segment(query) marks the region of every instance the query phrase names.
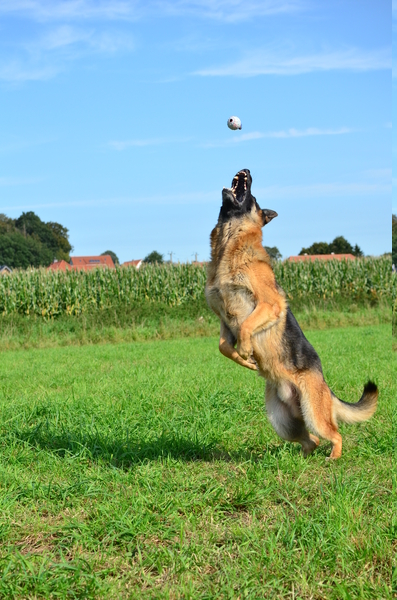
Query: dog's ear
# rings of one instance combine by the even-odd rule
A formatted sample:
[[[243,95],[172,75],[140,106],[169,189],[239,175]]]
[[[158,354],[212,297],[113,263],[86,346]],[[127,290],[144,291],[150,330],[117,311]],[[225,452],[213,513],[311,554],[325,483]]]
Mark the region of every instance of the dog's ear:
[[[274,211],[269,209],[262,209],[263,225],[263,226],[267,224],[274,218],[278,216],[277,212]]]

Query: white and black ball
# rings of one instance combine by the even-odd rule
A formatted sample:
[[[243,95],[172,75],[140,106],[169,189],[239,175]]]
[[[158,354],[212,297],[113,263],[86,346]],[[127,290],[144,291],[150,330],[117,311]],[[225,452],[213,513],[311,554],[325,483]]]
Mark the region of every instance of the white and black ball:
[[[242,128],[241,120],[236,116],[231,116],[227,121],[227,126],[232,130],[241,130]]]

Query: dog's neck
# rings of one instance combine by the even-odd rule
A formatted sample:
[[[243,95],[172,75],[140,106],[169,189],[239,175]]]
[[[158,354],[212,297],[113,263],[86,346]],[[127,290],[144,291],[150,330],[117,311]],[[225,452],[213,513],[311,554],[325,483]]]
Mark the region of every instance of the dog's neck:
[[[261,258],[271,266],[270,258],[262,244],[262,228],[257,216],[247,213],[243,219],[239,218],[235,218],[231,219],[226,222],[218,221],[217,225],[213,230],[211,234],[211,261],[218,262],[224,257],[239,253],[239,249],[243,246],[252,250],[249,253],[261,254]]]

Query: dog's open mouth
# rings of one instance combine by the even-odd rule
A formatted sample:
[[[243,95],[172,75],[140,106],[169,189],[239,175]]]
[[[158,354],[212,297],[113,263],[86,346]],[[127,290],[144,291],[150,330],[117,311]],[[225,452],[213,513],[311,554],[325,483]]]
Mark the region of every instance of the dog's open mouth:
[[[243,171],[238,172],[233,179],[231,188],[223,188],[223,194],[225,198],[228,197],[235,205],[240,206],[244,201],[246,197],[247,192],[249,188],[248,176],[246,171],[242,170]]]
[[[241,203],[247,190],[247,183],[248,179],[245,171],[241,171],[234,176],[232,183],[232,190],[233,194],[239,203]]]

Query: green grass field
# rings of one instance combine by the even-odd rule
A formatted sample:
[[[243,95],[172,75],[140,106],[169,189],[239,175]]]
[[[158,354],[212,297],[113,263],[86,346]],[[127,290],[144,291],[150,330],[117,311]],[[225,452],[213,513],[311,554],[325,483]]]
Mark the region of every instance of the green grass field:
[[[0,315],[0,351],[17,349],[61,347],[72,345],[79,345],[170,339],[186,337],[205,337],[217,335],[219,331],[219,320],[208,308],[205,298],[202,296],[197,299],[179,306],[171,306],[158,302],[138,302],[127,305],[88,311],[79,315],[64,315],[46,320],[36,315],[22,315],[18,314]],[[336,327],[375,325],[391,323],[390,299],[384,299],[374,305],[368,300],[355,303],[351,300],[339,297],[335,299],[296,300],[289,303],[303,329],[326,329]]]
[[[308,336],[322,358],[326,379],[339,396],[353,403],[359,399],[364,381],[373,377],[380,387],[379,409],[372,420],[361,425],[341,427],[344,443],[342,458],[334,464],[325,460],[331,449],[324,441],[312,456],[304,460],[297,445],[282,442],[271,429],[264,412],[264,381],[219,355],[216,338],[186,339],[111,345],[37,349],[2,352],[0,367],[0,598],[203,598],[390,599],[393,533],[391,496],[392,404],[395,400],[396,355],[391,353],[391,326],[377,326],[309,332]]]

